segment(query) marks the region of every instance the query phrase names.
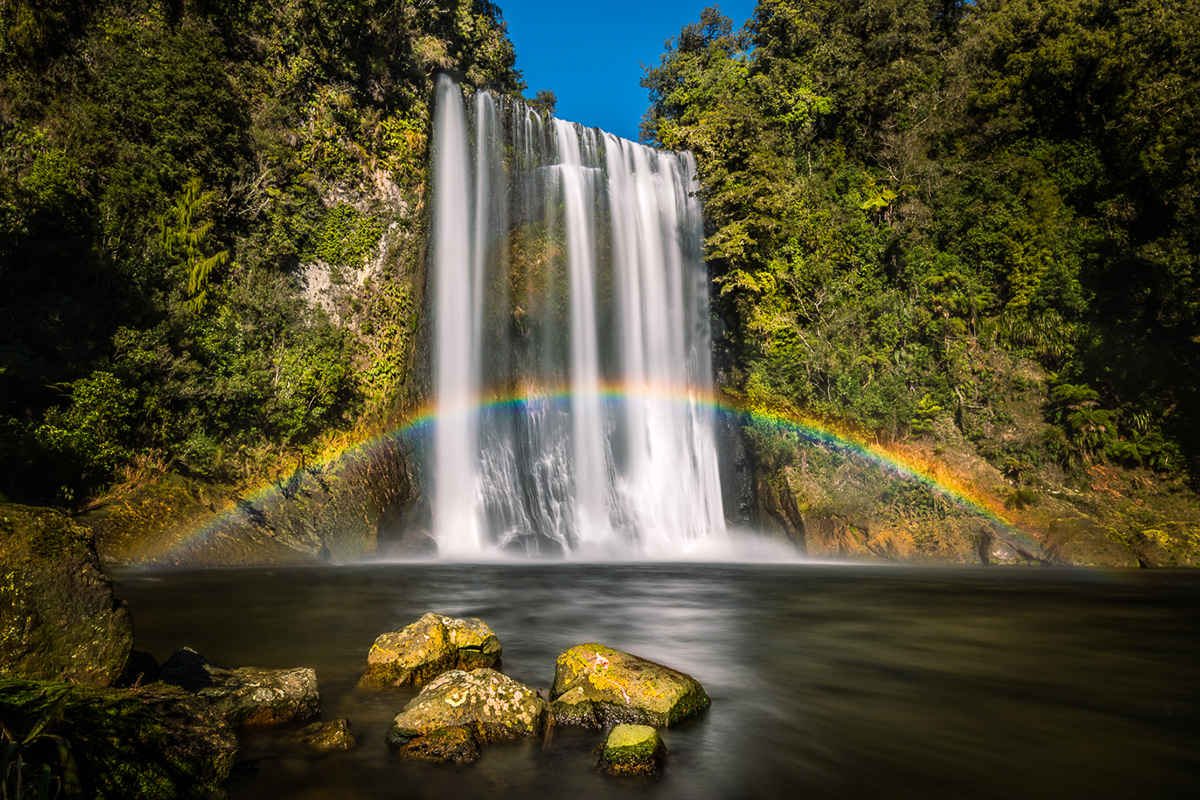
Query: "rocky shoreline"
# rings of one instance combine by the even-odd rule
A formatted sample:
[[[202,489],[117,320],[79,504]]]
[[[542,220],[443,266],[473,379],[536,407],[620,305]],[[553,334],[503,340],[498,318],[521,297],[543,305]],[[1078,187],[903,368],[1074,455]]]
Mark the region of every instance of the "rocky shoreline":
[[[204,798],[213,797],[236,764],[241,731],[307,723],[284,738],[292,748],[330,753],[359,746],[349,719],[322,720],[318,676],[311,668],[220,667],[189,647],[181,647],[160,665],[151,654],[133,650],[133,620],[126,603],[114,600],[111,581],[103,575],[91,532],[54,512],[5,506],[1,555],[7,579],[0,589],[4,628],[0,649],[0,715],[4,719],[6,746],[23,755],[17,770],[46,772],[57,785],[78,788],[97,798]],[[408,685],[421,689],[396,715],[385,742],[402,757],[425,761],[467,763],[479,758],[481,748],[496,742],[549,737],[556,726],[598,727],[596,769],[613,775],[658,775],[666,750],[657,731],[701,713],[712,702],[696,679],[676,670],[594,642],[577,646],[559,655],[550,688],[527,687],[502,673],[500,637],[483,621],[428,613],[404,628],[379,635],[364,656],[359,692],[387,692]]]

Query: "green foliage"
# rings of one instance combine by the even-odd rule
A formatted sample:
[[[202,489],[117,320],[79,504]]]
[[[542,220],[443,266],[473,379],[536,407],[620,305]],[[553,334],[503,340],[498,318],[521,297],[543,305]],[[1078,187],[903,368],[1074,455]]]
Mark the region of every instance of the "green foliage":
[[[48,764],[61,763],[64,756],[58,747],[69,746],[69,762],[58,769],[63,791],[59,797],[93,797],[98,800],[198,798],[211,796],[231,768],[234,753],[191,743],[189,732],[168,729],[196,712],[176,704],[191,702],[182,691],[162,685],[138,692],[0,677],[0,714],[7,729],[16,732],[37,731],[39,748],[35,760]]]
[[[743,429],[754,450],[756,457],[766,470],[774,472],[792,463],[797,453],[797,434],[786,426],[773,423],[765,419],[753,418]]]
[[[531,109],[545,116],[551,116],[555,113],[557,102],[557,98],[554,92],[549,90],[539,90],[535,95],[533,99],[528,101],[528,104]]]
[[[915,435],[920,435],[932,432],[936,420],[943,410],[941,406],[937,405],[932,399],[930,394],[926,393],[917,404],[915,415],[909,424],[910,431]]]
[[[4,747],[3,759],[0,763],[0,800],[25,800],[29,798],[48,800],[58,797],[77,798],[83,795],[75,762],[67,739],[46,730],[56,721],[65,698],[61,698],[46,708],[27,731],[19,734],[10,729],[6,723],[0,721],[0,742]]]
[[[1068,466],[1111,456],[1130,464],[1177,464],[1180,443],[1200,453],[1200,416],[1187,411],[1200,389],[1191,353],[1197,336],[1198,164],[1180,135],[1200,122],[1199,7],[1171,0],[1090,0],[951,2],[762,0],[742,32],[712,8],[682,31],[643,80],[652,101],[641,128],[645,141],[693,151],[697,159],[707,222],[706,254],[715,266],[719,310],[731,324],[727,344],[736,362],[729,390],[763,404],[798,407],[849,420],[886,438],[929,433],[929,407],[948,408],[967,437],[981,436],[980,421],[1001,419],[1005,388],[993,373],[998,359],[1030,358],[1076,384],[1097,386],[1094,406],[1051,397],[1046,412],[1058,429],[1044,445]],[[1140,413],[1160,421],[1158,439],[1123,422]]]
[[[37,501],[57,490],[83,498],[137,459],[222,479],[242,476],[288,449],[309,447],[324,429],[352,424],[366,399],[387,406],[405,380],[418,304],[415,297],[434,69],[450,69],[468,82],[515,94],[524,90],[499,9],[485,0],[336,0],[212,2],[5,0],[0,19],[0,426],[0,485],[6,493]],[[294,279],[298,262],[324,261],[334,272],[362,270],[383,242],[388,268],[375,284],[381,299],[364,298],[354,282],[338,286],[356,294],[333,317],[305,304]]]
[[[322,313],[310,311],[299,298],[290,297],[287,282],[277,277],[241,285],[223,297],[213,313],[191,320],[181,329],[167,323],[147,332],[121,328],[115,338],[114,369],[139,389],[136,439],[147,447],[173,455],[181,468],[195,475],[228,479],[236,475],[266,442],[303,447],[327,426],[338,424],[347,411],[354,408],[357,395],[348,340]]]
[[[377,221],[348,205],[339,205],[323,213],[300,256],[305,259],[319,259],[332,265],[360,268],[375,249],[383,232],[383,227]]]
[[[213,226],[212,221],[200,222],[200,217],[206,206],[213,200],[213,193],[201,193],[200,178],[194,178],[186,184],[184,191],[177,199],[175,205],[160,221],[160,237],[163,248],[169,256],[181,257],[188,278],[186,306],[193,313],[200,313],[207,305],[209,287],[213,269],[225,266],[229,260],[228,250],[218,252],[206,257],[203,252],[205,242]]]
[[[952,508],[949,502],[925,483],[905,481],[892,481],[881,495],[881,500],[896,512],[907,518],[944,519],[952,513]]]
[[[124,443],[130,430],[133,414],[131,406],[137,393],[122,384],[118,377],[109,372],[98,371],[87,377],[77,380],[71,386],[71,404],[64,409],[55,409],[47,414],[45,423],[36,429],[37,439],[49,450],[56,452],[81,467],[84,475],[106,475],[130,456]]]
[[[1023,510],[1029,507],[1037,504],[1040,500],[1038,493],[1030,489],[1024,488],[1017,488],[1010,492],[1005,499],[1005,507],[1010,509]]]

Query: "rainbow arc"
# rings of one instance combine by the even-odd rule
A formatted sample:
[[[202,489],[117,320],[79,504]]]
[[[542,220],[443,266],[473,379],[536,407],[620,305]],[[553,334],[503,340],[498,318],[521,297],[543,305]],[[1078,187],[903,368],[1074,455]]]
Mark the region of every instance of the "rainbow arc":
[[[785,411],[753,406],[732,399],[703,394],[690,387],[606,384],[596,393],[606,405],[640,402],[686,404],[702,412],[735,417],[743,424],[760,423],[792,435],[798,445],[804,443],[844,454],[897,479],[918,484],[989,525],[1002,539],[1033,560],[1047,560],[1039,543],[1008,519],[995,500],[953,475],[949,475],[925,459],[896,447],[886,447],[845,430],[835,430],[832,426]],[[427,437],[439,420],[460,415],[506,413],[536,406],[568,408],[575,396],[568,388],[526,385],[508,394],[496,393],[455,408],[441,408],[432,403],[418,409],[395,428],[348,447],[336,455],[309,467],[327,467],[342,458],[368,458],[396,442]],[[277,502],[287,489],[279,483],[265,483],[243,497],[236,507],[210,518],[176,541],[171,550],[181,552],[236,524],[236,518],[247,507]]]

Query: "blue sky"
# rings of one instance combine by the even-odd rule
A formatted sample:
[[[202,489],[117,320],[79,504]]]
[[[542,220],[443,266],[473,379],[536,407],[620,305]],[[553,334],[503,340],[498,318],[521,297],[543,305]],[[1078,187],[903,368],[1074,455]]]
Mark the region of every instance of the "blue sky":
[[[647,91],[638,84],[644,74],[640,65],[658,66],[665,39],[677,36],[685,24],[698,21],[703,8],[717,4],[724,15],[732,19],[735,30],[741,27],[753,12],[755,0],[609,0],[605,2],[546,3],[529,0],[494,0],[503,12],[517,55],[516,67],[523,72],[530,98],[539,90],[550,89],[558,98],[556,116],[636,140],[640,121],[648,105]]]

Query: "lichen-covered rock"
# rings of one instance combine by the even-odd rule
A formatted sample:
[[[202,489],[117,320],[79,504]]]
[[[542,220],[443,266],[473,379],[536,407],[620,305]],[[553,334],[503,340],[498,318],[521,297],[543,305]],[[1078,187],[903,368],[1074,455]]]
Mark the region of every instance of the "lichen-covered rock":
[[[288,741],[322,752],[349,750],[357,745],[357,741],[350,729],[350,723],[348,719],[342,718],[328,722],[319,722],[311,724],[299,730],[287,737]]]
[[[493,670],[484,668],[469,672],[458,670],[447,672],[427,685],[394,720],[387,736],[387,743],[403,753],[429,759],[444,751],[448,755],[437,760],[470,760],[472,745],[462,733],[445,733],[458,728],[469,733],[471,741],[479,744],[520,739],[537,735],[542,731],[547,717],[547,704],[536,691]]]
[[[576,646],[558,657],[551,695],[551,711],[557,724],[601,727],[622,723],[662,726],[672,725],[706,708],[711,702],[700,683],[690,676],[668,667],[595,643]]]
[[[597,767],[604,772],[623,775],[654,775],[658,773],[661,762],[667,753],[666,748],[659,734],[654,728],[642,725],[620,724],[613,728],[601,747]]]
[[[491,666],[500,658],[502,650],[498,637],[487,624],[478,619],[456,619],[428,612],[418,620],[399,631],[384,634],[378,637],[368,653],[367,665],[359,685],[371,687],[422,684],[447,671],[455,669],[469,670]]]
[[[237,737],[232,727],[208,703],[176,687],[161,684],[129,690],[0,678],[0,717],[15,736],[24,737],[49,717],[42,734],[60,736],[67,743],[79,773],[84,796],[98,800],[174,800],[178,798],[212,798],[229,774],[237,753]],[[58,760],[50,762],[56,770]]]
[[[111,582],[101,571],[91,533],[57,511],[4,504],[0,509],[0,673],[36,680],[67,681],[106,687],[118,678],[127,662],[132,646],[132,623],[126,603],[114,601]]]
[[[311,718],[320,713],[321,701],[315,672],[310,668],[266,669],[251,667],[228,669],[217,667],[189,648],[175,652],[163,665],[160,672],[162,681],[179,686],[206,700],[231,723],[239,727],[262,727]]]

